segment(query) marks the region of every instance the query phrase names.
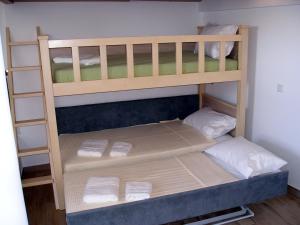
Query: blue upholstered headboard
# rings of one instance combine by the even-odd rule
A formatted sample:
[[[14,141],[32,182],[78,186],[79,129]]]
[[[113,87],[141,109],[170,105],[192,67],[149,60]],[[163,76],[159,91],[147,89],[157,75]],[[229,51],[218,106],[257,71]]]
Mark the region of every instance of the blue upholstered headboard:
[[[128,101],[107,103],[88,105],[56,108],[56,112],[58,131],[59,134],[68,133],[75,133],[93,131],[114,128],[124,127],[142,124],[154,123],[165,120],[170,120],[178,118],[182,119],[199,109],[199,95],[188,95],[186,96],[166,97],[162,98],[148,99]]]

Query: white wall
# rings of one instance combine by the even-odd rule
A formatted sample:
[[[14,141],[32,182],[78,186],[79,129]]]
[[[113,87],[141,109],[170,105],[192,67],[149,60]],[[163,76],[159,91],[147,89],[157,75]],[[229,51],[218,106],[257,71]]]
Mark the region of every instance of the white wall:
[[[125,36],[166,35],[189,34],[195,34],[199,15],[197,3],[148,2],[105,2],[99,3],[87,2],[73,3],[18,3],[10,5],[6,5],[5,10],[7,24],[11,29],[13,34],[13,38],[20,40],[26,40],[35,38],[35,28],[38,24],[45,34],[49,34],[52,39],[62,39]],[[119,92],[68,97],[61,97],[56,99],[56,106],[64,106],[86,104],[102,102],[148,98],[179,95],[192,94],[197,92],[197,86],[188,86],[184,87],[153,89],[138,91]],[[45,143],[46,137],[42,127],[33,127],[29,128],[22,128],[19,133],[21,142],[20,143],[21,147],[33,147]],[[40,86],[39,82],[36,82],[37,73],[27,72],[28,73],[16,74],[15,87],[18,92],[25,91],[24,87],[28,90],[38,90]],[[36,64],[38,58],[33,47],[23,47],[16,50],[14,56],[14,62],[16,66],[32,64]],[[26,119],[33,115],[40,116],[42,112],[39,106],[40,99],[36,98],[35,100],[31,100],[29,110],[25,109],[25,100],[19,100],[17,103],[17,117],[21,119]],[[47,162],[47,158],[38,156],[34,158],[30,157],[23,160],[24,166]]]
[[[1,201],[0,206],[0,224],[21,225],[28,225],[27,217],[25,207],[19,171],[18,158],[16,152],[16,147],[14,142],[14,138],[11,120],[7,90],[7,88],[4,73],[4,62],[3,58],[1,40],[0,42],[0,102],[1,108],[0,125],[1,123],[0,132],[0,140],[1,144],[0,153],[0,175],[1,179],[0,192],[0,197]],[[2,5],[0,3],[0,17],[2,12],[1,9]],[[1,33],[0,38],[1,39],[2,35]]]
[[[300,0],[249,0],[245,1],[237,0],[221,0],[223,1],[217,0],[203,0],[200,4],[199,2],[199,7],[200,11],[204,12],[215,11],[231,10],[242,9],[247,9],[263,7],[278,6],[293,5],[300,4]]]
[[[300,189],[300,144],[298,134],[300,122],[299,116],[300,106],[299,101],[300,91],[299,87],[300,77],[299,75],[300,29],[299,23],[300,19],[300,5],[289,6],[258,8],[201,13],[201,18],[205,18],[205,23],[230,24],[243,24],[250,25],[249,60],[249,101],[247,113],[247,137],[267,148],[288,161],[290,172],[289,184]],[[229,100],[234,101],[232,92],[223,92],[223,90],[228,88],[228,85],[213,85],[214,90],[210,87],[210,92]],[[283,91],[278,93],[277,89],[278,84],[283,86]],[[218,89],[218,93],[214,92]]]

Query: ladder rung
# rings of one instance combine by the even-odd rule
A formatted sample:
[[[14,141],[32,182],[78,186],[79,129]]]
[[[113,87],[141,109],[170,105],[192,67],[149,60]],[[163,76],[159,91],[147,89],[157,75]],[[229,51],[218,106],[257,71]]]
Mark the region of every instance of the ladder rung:
[[[9,67],[8,72],[12,72],[25,71],[41,70],[41,66],[25,66],[23,67],[16,67],[10,68]]]
[[[53,180],[51,176],[50,175],[48,176],[44,176],[31,178],[23,179],[22,181],[22,185],[24,188],[27,187],[37,186],[42,185],[49,184],[53,183]]]
[[[32,45],[38,45],[38,41],[17,41],[13,42],[10,42],[9,45],[12,46],[17,46]]]
[[[33,92],[21,93],[17,93],[12,96],[15,98],[24,98],[35,97],[39,97],[44,95],[44,93],[39,91],[40,92]]]
[[[15,127],[33,126],[38,125],[46,124],[47,121],[43,118],[44,119],[34,119],[30,120],[16,121],[15,123]]]
[[[49,148],[45,146],[46,147],[39,147],[35,148],[23,149],[18,151],[18,156],[21,157],[34,155],[43,154],[49,153]]]

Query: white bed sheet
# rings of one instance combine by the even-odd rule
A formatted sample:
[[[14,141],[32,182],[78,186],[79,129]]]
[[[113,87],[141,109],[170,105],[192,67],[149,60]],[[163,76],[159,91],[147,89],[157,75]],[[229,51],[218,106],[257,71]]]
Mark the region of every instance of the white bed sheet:
[[[187,125],[183,125],[181,121],[172,121],[170,122],[136,126],[124,128],[112,129],[100,131],[75,134],[65,134],[60,136],[59,139],[62,156],[64,172],[77,171],[94,168],[97,167],[138,162],[142,160],[146,160],[165,157],[203,150],[215,143],[215,141],[207,139],[199,132],[195,129]],[[106,150],[101,158],[89,158],[77,156],[77,151],[81,143],[88,139],[109,139],[109,145],[107,150]],[[128,155],[124,157],[110,157],[109,154],[111,146],[116,141],[123,141],[131,143],[133,146]]]
[[[151,194],[151,198],[179,193],[216,185],[237,181],[238,179],[220,167],[202,152],[195,152],[161,159],[149,160],[129,165],[118,165],[81,171],[76,171],[65,173],[64,177],[66,212],[69,213],[92,209],[126,203],[125,198],[125,183],[132,181],[151,182],[153,189]],[[88,178],[94,176],[115,176],[120,178],[120,186],[119,201],[114,203],[87,204],[83,202],[83,198],[84,188]]]

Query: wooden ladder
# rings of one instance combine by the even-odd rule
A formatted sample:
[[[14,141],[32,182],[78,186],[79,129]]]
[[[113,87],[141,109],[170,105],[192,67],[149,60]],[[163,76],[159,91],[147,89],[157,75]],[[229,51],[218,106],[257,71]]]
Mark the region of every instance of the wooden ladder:
[[[37,39],[33,41],[12,41],[11,36],[10,30],[7,26],[6,31],[7,60],[7,78],[12,118],[14,129],[15,138],[17,149],[17,154],[19,158],[28,156],[32,156],[42,154],[46,154],[49,156],[51,175],[45,175],[32,178],[22,179],[22,185],[24,188],[27,187],[37,186],[47,184],[53,184],[53,189],[55,195],[56,193],[56,188],[54,180],[53,171],[53,166],[51,154],[51,150],[49,146],[49,136],[47,118],[47,113],[45,105],[45,96],[43,80],[43,76],[41,68],[41,63],[39,47],[39,43]],[[35,147],[37,148],[20,149],[18,137],[17,132],[20,127],[36,126],[37,125],[44,125],[46,129],[48,140],[47,146]],[[19,98],[31,98],[34,97],[41,97],[43,101],[44,118],[16,121],[15,104],[15,100]],[[39,71],[39,77],[41,85],[41,89],[39,91],[20,93],[15,93],[14,84],[14,73],[22,71]],[[38,46],[39,65],[33,66],[14,67],[12,61],[12,49],[17,46]],[[41,35],[40,28],[37,26],[36,31],[37,37]]]

